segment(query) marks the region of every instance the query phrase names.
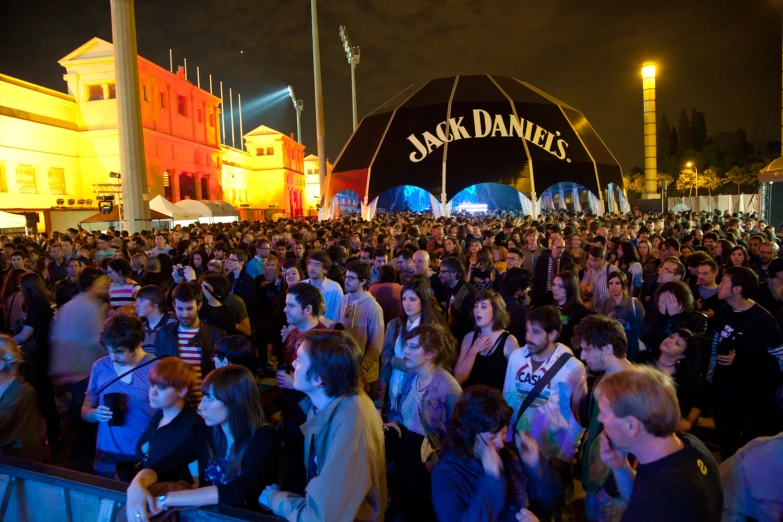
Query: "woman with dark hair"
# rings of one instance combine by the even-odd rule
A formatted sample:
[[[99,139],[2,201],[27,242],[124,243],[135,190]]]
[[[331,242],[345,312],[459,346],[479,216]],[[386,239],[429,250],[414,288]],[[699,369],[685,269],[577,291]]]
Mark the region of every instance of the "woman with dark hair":
[[[5,324],[5,329],[10,333],[13,329],[14,325],[24,314],[22,307],[22,296],[19,282],[22,275],[28,273],[22,269],[10,269],[5,276],[2,288],[2,300]]]
[[[644,320],[645,310],[641,302],[629,294],[628,283],[625,273],[620,271],[614,271],[606,278],[610,296],[604,303],[601,314],[619,322],[625,330],[628,343],[627,350],[627,359],[633,361],[639,352],[639,333]]]
[[[563,326],[557,342],[559,342],[570,347],[578,357],[580,350],[580,346],[571,346],[574,328],[581,320],[589,314],[587,308],[582,301],[579,283],[579,281],[574,273],[566,270],[561,272],[554,278],[552,286],[553,304],[560,310],[563,320]]]
[[[635,296],[640,295],[643,283],[643,269],[637,249],[630,241],[622,241],[617,248],[617,268],[621,271],[625,273],[627,281],[627,287],[630,295]]]
[[[727,262],[724,265],[724,270],[733,267],[749,267],[749,257],[747,251],[744,246],[736,245],[730,251],[727,258]]]
[[[720,239],[715,243],[714,252],[714,257],[716,262],[722,267],[729,263],[729,255],[732,250],[736,245],[732,241],[725,239]]]
[[[475,386],[466,390],[462,398],[457,402],[443,441],[443,452],[432,474],[432,495],[438,522],[467,521],[513,522],[519,520],[537,520],[527,508],[529,504],[528,483],[532,482],[540,501],[546,501],[547,489],[553,487],[548,465],[539,465],[540,458],[537,443],[523,433],[515,437],[518,461],[504,444],[513,412],[496,388],[485,386]]]
[[[200,249],[195,251],[190,257],[188,265],[192,267],[196,273],[196,277],[198,277],[207,269],[207,265],[209,261],[209,257],[205,251]]]
[[[31,386],[19,377],[19,366],[22,362],[22,357],[16,344],[10,336],[0,335],[0,455],[38,462],[43,461],[40,420],[35,392]]]
[[[481,292],[475,296],[473,313],[476,327],[473,333],[466,335],[462,341],[459,358],[454,371],[455,379],[466,388],[473,385],[487,385],[502,390],[509,356],[519,345],[517,339],[506,330],[509,322],[509,316],[503,298],[498,294],[490,290]]]
[[[375,299],[382,308],[384,324],[387,324],[393,319],[400,316],[402,311],[401,306],[401,302],[402,288],[397,270],[392,266],[387,264],[380,268],[377,282],[369,287],[369,292]]]
[[[443,240],[444,248],[443,256],[449,256],[456,257],[462,260],[467,267],[467,258],[460,244],[454,237],[450,236],[446,236]]]
[[[49,260],[45,257],[39,257],[34,264],[33,271],[39,275],[44,280],[46,288],[53,291],[53,286],[48,269],[48,264]]]
[[[242,366],[230,365],[213,371],[203,380],[202,389],[204,396],[198,408],[204,423],[194,424],[187,435],[158,460],[150,462],[148,467],[137,474],[128,489],[126,509],[128,522],[148,521],[150,516],[173,507],[196,507],[215,504],[257,509],[257,500],[264,487],[276,483],[279,446],[277,431],[266,423],[256,382],[251,372]],[[177,472],[192,461],[198,461],[199,489],[167,492],[154,498],[151,489],[157,482],[174,480]]]
[[[145,467],[150,463],[158,460],[170,449],[176,446],[182,438],[189,434],[193,426],[202,422],[200,416],[187,405],[187,398],[196,381],[194,368],[177,357],[165,357],[154,365],[149,373],[149,406],[155,411],[145,431],[140,437],[136,445],[136,452]],[[174,480],[192,483],[191,474],[186,465],[175,474]]]
[[[639,261],[643,268],[642,277],[643,281],[654,278],[660,262],[655,256],[655,252],[650,241],[646,239],[644,240],[639,240],[637,244],[637,250],[639,254]]]
[[[652,306],[651,312],[647,316],[642,326],[639,337],[649,351],[657,357],[660,346],[664,339],[679,329],[684,328],[689,330],[699,337],[705,334],[707,326],[707,317],[695,309],[694,297],[687,285],[680,281],[670,281],[660,285],[656,291],[653,302],[658,306]]]
[[[445,324],[440,311],[431,298],[431,289],[429,280],[425,277],[419,276],[412,276],[402,288],[401,297],[401,315],[391,320],[386,327],[384,342],[380,358],[380,375],[376,397],[374,397],[376,408],[382,411],[386,409],[394,410],[398,408],[398,400],[407,369],[403,361],[405,338],[408,332],[420,325],[427,325],[436,323]]]
[[[220,339],[214,346],[213,358],[216,368],[221,368],[231,364],[243,366],[253,373],[257,367],[257,363],[253,346],[250,340],[243,336],[237,335],[229,335]]]
[[[457,401],[462,394],[462,389],[455,379],[442,365],[448,365],[453,353],[449,334],[439,324],[419,325],[406,333],[403,361],[407,372],[403,381],[397,406],[389,415],[390,422],[383,425],[387,433],[387,459],[395,463],[390,485],[391,501],[386,517],[390,520],[431,520],[435,517],[431,494],[430,471],[436,462],[442,438]]]
[[[19,282],[21,288],[22,306],[24,317],[19,319],[13,326],[14,340],[20,348],[25,363],[22,368],[23,374],[37,392],[42,415],[46,420],[48,437],[51,442],[56,442],[60,434],[60,421],[54,398],[54,392],[49,372],[49,333],[52,321],[56,314],[57,308],[54,298],[48,290],[41,276],[34,272],[28,272],[20,277]]]
[[[497,271],[494,267],[494,262],[492,256],[492,249],[485,247],[478,251],[476,263],[471,262],[467,272],[466,281],[474,286],[479,292],[492,289],[494,282],[497,276]]]
[[[472,238],[468,243],[468,248],[465,254],[467,261],[465,264],[466,267],[473,265],[478,261],[478,254],[482,247],[481,238]]]
[[[701,380],[701,361],[698,337],[688,329],[682,328],[675,331],[661,342],[657,356],[650,352],[643,352],[638,356],[637,362],[655,367],[661,371],[672,376],[677,387],[677,397],[682,417],[677,428],[677,432],[688,432],[701,413],[702,399]]]

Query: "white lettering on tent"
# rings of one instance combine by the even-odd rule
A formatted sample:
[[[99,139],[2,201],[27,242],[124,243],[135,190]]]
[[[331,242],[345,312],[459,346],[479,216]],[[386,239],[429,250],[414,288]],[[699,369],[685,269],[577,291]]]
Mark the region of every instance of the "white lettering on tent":
[[[511,114],[505,116],[501,114],[493,115],[483,109],[473,109],[473,131],[463,125],[464,116],[453,118],[440,122],[435,126],[434,133],[427,131],[422,132],[419,136],[412,134],[407,138],[416,149],[408,155],[411,162],[420,162],[445,143],[470,138],[521,138],[539,147],[560,160],[571,162],[565,153],[569,145],[561,136],[561,131],[552,132],[532,122]]]

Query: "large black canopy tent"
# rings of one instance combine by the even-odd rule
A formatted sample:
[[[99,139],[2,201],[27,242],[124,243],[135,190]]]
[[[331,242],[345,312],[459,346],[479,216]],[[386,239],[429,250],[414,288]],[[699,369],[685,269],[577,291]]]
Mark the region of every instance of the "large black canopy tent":
[[[364,118],[339,155],[322,188],[325,205],[342,190],[353,190],[363,202],[363,210],[372,208],[371,204],[383,191],[403,185],[413,185],[426,190],[439,199],[444,210],[448,199],[469,186],[479,183],[498,183],[511,186],[535,201],[537,188],[542,190],[555,184],[571,182],[583,186],[603,201],[604,190],[610,183],[622,188],[623,180],[619,164],[582,113],[561,101],[520,80],[504,76],[476,75],[433,79],[421,85],[410,86]]]

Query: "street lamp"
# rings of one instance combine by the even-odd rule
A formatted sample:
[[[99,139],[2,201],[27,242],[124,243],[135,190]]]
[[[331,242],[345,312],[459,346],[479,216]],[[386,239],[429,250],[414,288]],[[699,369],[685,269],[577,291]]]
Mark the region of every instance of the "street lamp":
[[[686,167],[694,169],[695,175],[694,185],[695,189],[695,197],[698,197],[698,172],[697,168],[693,162],[687,162]]]
[[[301,113],[303,109],[303,102],[301,99],[297,99],[293,88],[290,84],[288,87],[290,97],[291,97],[297,116],[297,140],[300,144],[302,143],[301,132]]]
[[[353,130],[355,131],[358,123],[357,118],[357,99],[356,94],[355,71],[356,66],[360,63],[360,48],[357,46],[352,46],[345,26],[341,24],[339,31],[348,62],[351,66],[352,97],[353,119]]]

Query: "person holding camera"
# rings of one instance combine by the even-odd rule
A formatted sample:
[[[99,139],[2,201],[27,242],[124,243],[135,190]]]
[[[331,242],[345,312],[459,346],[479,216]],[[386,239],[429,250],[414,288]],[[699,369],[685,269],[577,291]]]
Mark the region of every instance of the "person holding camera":
[[[122,312],[115,314],[105,322],[99,340],[110,354],[97,360],[92,367],[86,397],[81,410],[82,419],[91,423],[98,423],[98,430],[94,468],[97,475],[114,479],[116,466],[121,462],[140,460],[134,453],[137,442],[152,418],[153,412],[148,399],[150,384],[149,374],[156,359],[141,349],[145,334],[141,319]]]

